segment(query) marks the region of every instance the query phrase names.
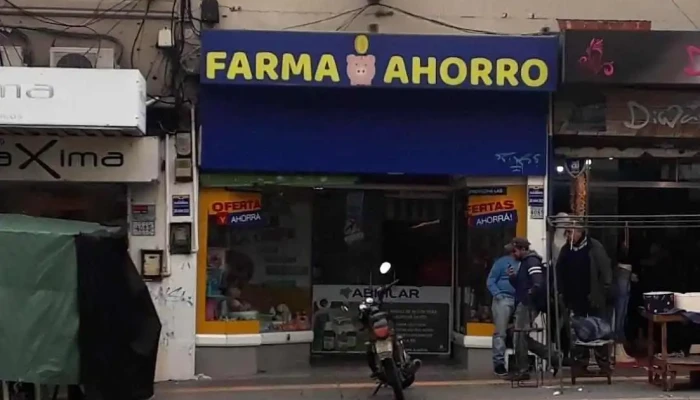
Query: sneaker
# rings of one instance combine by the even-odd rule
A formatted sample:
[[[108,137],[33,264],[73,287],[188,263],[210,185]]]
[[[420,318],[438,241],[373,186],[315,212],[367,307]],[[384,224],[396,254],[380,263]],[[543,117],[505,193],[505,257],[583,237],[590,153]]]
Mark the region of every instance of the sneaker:
[[[508,375],[508,371],[506,370],[505,366],[501,365],[499,365],[495,367],[494,370],[495,375],[499,376],[500,377],[504,377]]]

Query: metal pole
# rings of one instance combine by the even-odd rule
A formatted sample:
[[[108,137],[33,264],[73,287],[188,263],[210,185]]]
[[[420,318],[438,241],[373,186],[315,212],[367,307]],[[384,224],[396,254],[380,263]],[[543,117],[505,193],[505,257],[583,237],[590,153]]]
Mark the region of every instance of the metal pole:
[[[554,285],[554,298],[555,320],[555,327],[556,331],[555,334],[557,344],[557,348],[560,352],[562,350],[561,341],[561,327],[560,314],[559,299],[558,280],[558,276],[556,268],[557,263],[553,263],[552,266],[553,281]],[[558,363],[558,369],[559,377],[560,391],[563,391],[563,372],[562,370],[563,366],[562,357],[560,356],[557,361]]]

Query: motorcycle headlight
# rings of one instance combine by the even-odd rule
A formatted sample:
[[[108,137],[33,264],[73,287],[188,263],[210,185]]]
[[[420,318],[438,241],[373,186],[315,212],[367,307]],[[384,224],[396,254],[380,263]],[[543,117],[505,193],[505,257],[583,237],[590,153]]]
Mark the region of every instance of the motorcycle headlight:
[[[369,297],[365,299],[365,302],[368,304],[372,304],[374,303],[374,299],[370,297]]]

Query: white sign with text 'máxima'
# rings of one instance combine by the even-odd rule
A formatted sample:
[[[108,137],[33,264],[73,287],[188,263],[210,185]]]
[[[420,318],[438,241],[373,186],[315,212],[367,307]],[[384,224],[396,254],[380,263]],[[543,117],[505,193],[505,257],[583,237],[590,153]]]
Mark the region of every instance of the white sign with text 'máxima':
[[[39,129],[45,130],[60,129],[111,131],[133,135],[144,135],[146,131],[146,82],[139,70],[7,67],[2,69],[0,76],[0,130]]]
[[[69,181],[92,182],[149,182],[159,179],[159,143],[156,137],[40,137],[6,136],[0,138],[0,181]]]

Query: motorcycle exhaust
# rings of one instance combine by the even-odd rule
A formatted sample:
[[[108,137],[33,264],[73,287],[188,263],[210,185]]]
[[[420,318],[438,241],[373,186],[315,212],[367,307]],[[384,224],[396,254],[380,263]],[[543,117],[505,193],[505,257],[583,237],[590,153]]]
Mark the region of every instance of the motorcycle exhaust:
[[[410,373],[414,374],[415,373],[419,370],[422,364],[421,360],[419,359],[415,359],[414,361],[413,359],[409,368],[410,369]]]

